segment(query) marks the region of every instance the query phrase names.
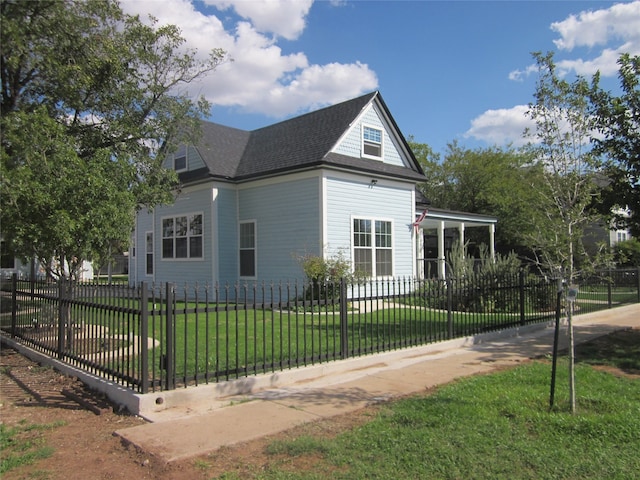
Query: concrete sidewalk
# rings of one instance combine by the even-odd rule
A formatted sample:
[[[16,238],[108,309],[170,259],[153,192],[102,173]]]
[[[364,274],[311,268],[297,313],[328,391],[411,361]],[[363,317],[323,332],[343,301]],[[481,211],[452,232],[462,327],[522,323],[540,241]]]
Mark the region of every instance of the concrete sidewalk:
[[[455,340],[394,352],[332,363],[338,368],[327,374],[328,370],[310,369],[310,377],[304,377],[299,371],[290,385],[260,391],[247,395],[212,400],[187,411],[183,409],[171,409],[149,416],[151,423],[117,431],[116,434],[142,450],[167,462],[208,453],[221,447],[251,440],[286,430],[300,424],[347,413],[377,402],[423,391],[434,386],[447,383],[457,378],[490,371],[499,366],[515,365],[526,360],[548,354],[552,351],[554,326],[545,324]],[[604,311],[574,317],[574,331],[577,344],[621,329],[640,328],[640,303]],[[561,328],[560,348],[567,348],[567,328]]]

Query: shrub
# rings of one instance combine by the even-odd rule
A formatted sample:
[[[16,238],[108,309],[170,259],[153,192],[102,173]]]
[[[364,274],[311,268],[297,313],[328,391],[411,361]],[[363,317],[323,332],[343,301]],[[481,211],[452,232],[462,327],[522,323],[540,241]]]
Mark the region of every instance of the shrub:
[[[640,266],[640,242],[635,237],[627,240],[619,242],[613,247],[614,251],[614,257],[617,264],[622,267],[636,267]]]
[[[366,277],[360,272],[351,272],[351,263],[340,250],[336,255],[326,258],[320,256],[308,254],[298,257],[298,261],[302,268],[304,273],[312,287],[306,292],[305,296],[307,299],[312,298],[317,300],[326,298],[330,299],[339,297],[341,279],[345,279],[349,283],[358,283]]]

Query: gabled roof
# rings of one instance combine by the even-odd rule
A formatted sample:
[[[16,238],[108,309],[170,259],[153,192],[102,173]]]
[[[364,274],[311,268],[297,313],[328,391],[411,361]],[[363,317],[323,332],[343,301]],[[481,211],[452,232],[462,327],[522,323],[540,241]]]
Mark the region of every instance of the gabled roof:
[[[398,129],[378,91],[259,129],[249,132],[208,122],[202,122],[202,138],[197,148],[207,168],[197,172],[189,172],[180,177],[184,181],[190,181],[206,177],[213,177],[230,181],[241,181],[323,166],[419,181],[425,180],[422,169]],[[398,134],[398,140],[409,157],[413,168],[406,168],[369,160],[332,153],[331,150],[367,106],[373,101],[377,101],[386,118]]]

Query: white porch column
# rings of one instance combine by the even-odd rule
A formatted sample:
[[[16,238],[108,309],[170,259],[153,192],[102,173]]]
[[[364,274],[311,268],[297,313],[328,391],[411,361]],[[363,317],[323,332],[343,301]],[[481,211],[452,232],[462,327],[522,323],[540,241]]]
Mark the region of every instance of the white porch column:
[[[492,223],[490,226],[490,254],[493,261],[495,262],[495,224]]]
[[[417,247],[416,253],[417,261],[417,277],[422,279],[426,278],[425,263],[425,259],[424,232],[422,228],[418,226],[416,235],[417,235],[416,241]]]
[[[438,275],[440,279],[446,278],[445,247],[444,235],[445,231],[445,225],[444,221],[440,221],[437,226],[438,244],[438,261],[437,259],[438,267]]]
[[[465,224],[464,222],[460,222],[459,229],[459,240],[462,251],[462,252],[463,257],[465,253],[464,249],[465,243]]]

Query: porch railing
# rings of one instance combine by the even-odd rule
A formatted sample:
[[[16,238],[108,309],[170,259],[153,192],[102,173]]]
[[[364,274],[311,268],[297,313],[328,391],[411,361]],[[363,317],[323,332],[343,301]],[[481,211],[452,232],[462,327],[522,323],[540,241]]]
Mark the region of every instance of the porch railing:
[[[439,280],[419,280],[411,278],[373,280],[364,284],[349,285],[344,280],[335,284],[273,283],[202,286],[155,285],[144,283],[138,286],[20,280],[15,276],[2,286],[0,325],[3,334],[45,354],[141,393],[222,381],[398,349],[550,320],[556,314],[557,282],[522,274],[510,276]],[[640,301],[640,269],[606,271],[580,279],[580,291],[575,307],[578,314]]]

